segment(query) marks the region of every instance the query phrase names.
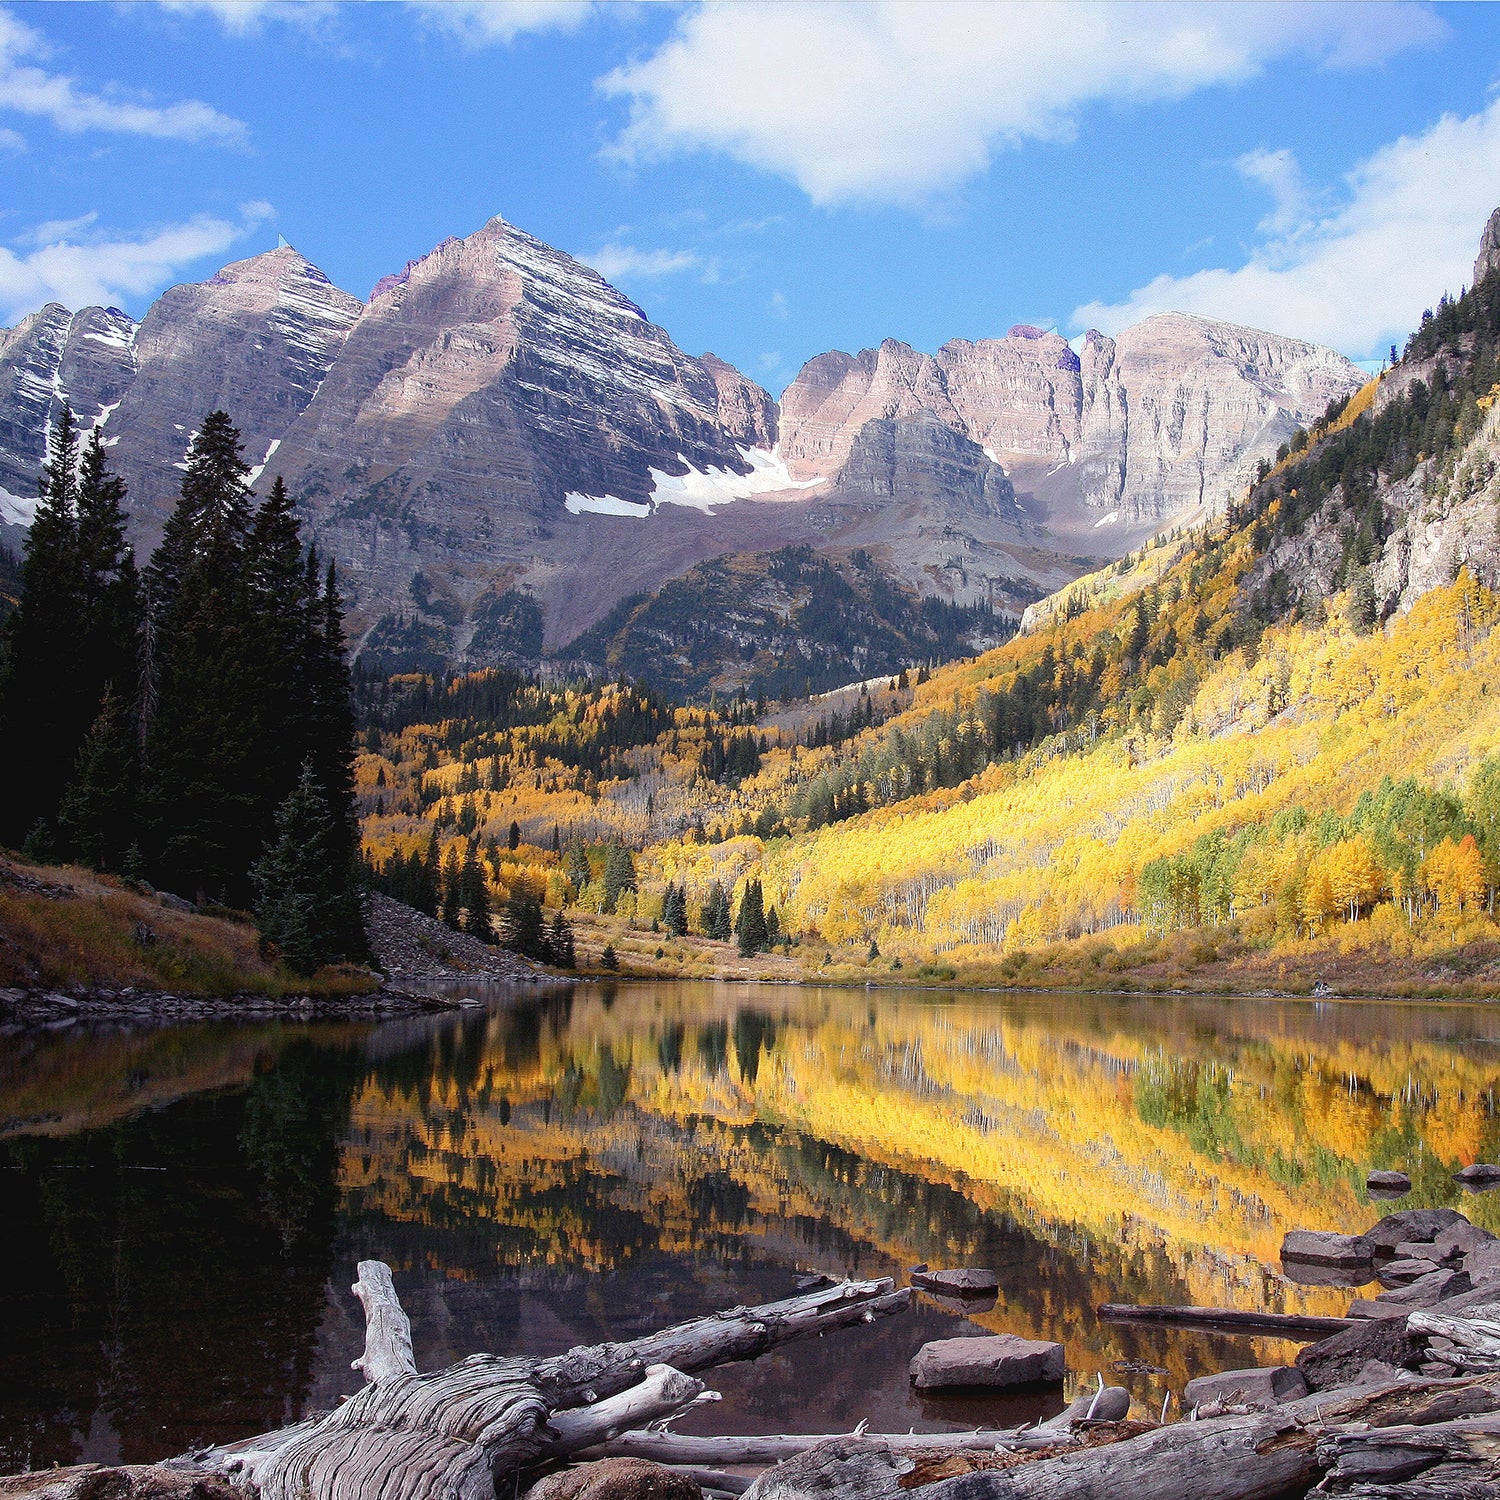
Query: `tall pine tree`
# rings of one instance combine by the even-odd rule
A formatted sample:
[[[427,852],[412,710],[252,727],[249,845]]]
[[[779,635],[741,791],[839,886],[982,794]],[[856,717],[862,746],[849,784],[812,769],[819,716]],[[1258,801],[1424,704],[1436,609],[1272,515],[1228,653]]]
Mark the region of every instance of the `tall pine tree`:
[[[250,895],[249,868],[265,844],[268,831],[258,816],[255,643],[247,553],[252,513],[238,434],[225,412],[213,412],[193,440],[177,504],[146,574],[152,655],[147,664],[153,708],[146,726],[144,775],[150,864],[159,882],[192,895],[245,905]]]
[[[116,699],[112,712],[128,720],[133,716],[137,684],[140,619],[139,581],[125,533],[124,484],[105,468],[103,447],[96,432],[80,460],[77,430],[70,409],[64,406],[50,434],[48,459],[39,482],[39,504],[26,543],[20,600],[6,627],[5,668],[0,677],[0,743],[6,744],[12,792],[0,813],[0,836],[16,842],[38,823],[54,825],[68,781],[110,690]]]

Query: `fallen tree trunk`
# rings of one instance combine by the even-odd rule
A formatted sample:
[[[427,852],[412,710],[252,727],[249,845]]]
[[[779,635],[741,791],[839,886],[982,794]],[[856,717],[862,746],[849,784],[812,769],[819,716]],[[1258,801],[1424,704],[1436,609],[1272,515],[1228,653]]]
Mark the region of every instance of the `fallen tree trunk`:
[[[1316,1493],[1352,1497],[1399,1497],[1403,1500],[1455,1500],[1464,1496],[1494,1495],[1500,1486],[1500,1417],[1492,1416],[1427,1426],[1405,1426],[1335,1433],[1319,1441],[1318,1459],[1327,1472]]]
[[[177,1468],[220,1474],[273,1500],[493,1500],[497,1481],[542,1458],[563,1457],[616,1436],[629,1428],[678,1415],[709,1395],[690,1372],[752,1357],[785,1343],[900,1312],[911,1296],[887,1279],[838,1284],[776,1303],[736,1308],[627,1342],[581,1347],[542,1361],[479,1354],[442,1371],[418,1374],[412,1357],[409,1326],[384,1264],[362,1261],[355,1290],[367,1313],[366,1350],[355,1364],[370,1382],[335,1411],[291,1427],[172,1461]]]
[[[1021,1429],[1000,1429],[989,1431],[915,1434],[879,1434],[857,1431],[845,1434],[782,1434],[727,1436],[686,1436],[668,1432],[632,1431],[576,1454],[578,1458],[637,1457],[668,1465],[772,1465],[828,1442],[839,1442],[853,1447],[919,1449],[926,1451],[994,1451],[997,1446],[1028,1445],[1033,1439]],[[1034,1439],[1038,1445],[1058,1443],[1059,1435],[1054,1432]]]
[[[862,1446],[873,1449],[889,1447],[922,1452],[982,1452],[1054,1445],[1069,1438],[1077,1422],[1118,1420],[1128,1413],[1131,1398],[1124,1388],[1102,1386],[1097,1391],[1081,1393],[1062,1413],[1034,1426],[945,1433],[876,1434],[865,1431],[863,1424],[848,1434],[778,1434],[739,1436],[685,1436],[663,1431],[627,1431],[618,1437],[575,1455],[581,1458],[638,1457],[669,1465],[733,1464],[751,1466],[777,1463],[828,1442],[840,1442],[851,1450]]]
[[[1102,1304],[1097,1309],[1097,1316],[1104,1322],[1145,1322],[1187,1327],[1200,1327],[1208,1331],[1221,1331],[1280,1337],[1295,1341],[1312,1341],[1340,1332],[1361,1320],[1300,1314],[1277,1314],[1236,1309],[1118,1304]]]
[[[996,1455],[988,1468],[918,1486],[924,1500],[1120,1500],[1265,1500],[1306,1491],[1335,1460],[1336,1452],[1320,1445],[1326,1439],[1372,1428],[1435,1428],[1447,1422],[1484,1427],[1500,1409],[1499,1374],[1464,1380],[1395,1382],[1384,1386],[1346,1387],[1259,1412],[1238,1414],[1147,1429],[1130,1422],[1089,1433],[1078,1447],[1031,1458],[1024,1451]],[[857,1446],[842,1438],[766,1471],[746,1495],[754,1500],[908,1500],[918,1454],[898,1438],[882,1449]],[[1427,1461],[1453,1460],[1454,1445],[1435,1442]],[[1491,1493],[1482,1488],[1451,1491],[1446,1500]],[[1414,1490],[1409,1500],[1437,1500]]]

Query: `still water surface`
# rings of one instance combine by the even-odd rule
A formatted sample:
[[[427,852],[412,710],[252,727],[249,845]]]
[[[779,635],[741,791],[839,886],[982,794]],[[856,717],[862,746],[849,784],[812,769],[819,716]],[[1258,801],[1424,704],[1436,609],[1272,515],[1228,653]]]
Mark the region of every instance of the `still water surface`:
[[[352,1390],[363,1322],[348,1288],[360,1257],[391,1262],[425,1369],[482,1349],[539,1355],[793,1292],[798,1271],[899,1277],[916,1262],[994,1267],[1002,1283],[997,1304],[968,1316],[922,1297],[913,1313],[714,1374],[725,1400],[682,1430],[818,1431],[1020,1421],[1061,1407],[1061,1394],[927,1401],[909,1389],[906,1362],[923,1340],[989,1329],[1063,1341],[1073,1388],[1102,1371],[1153,1407],[1195,1373],[1289,1356],[1280,1343],[1099,1324],[1092,1309],[1106,1300],[1342,1311],[1351,1293],[1283,1281],[1275,1253],[1289,1226],[1360,1230],[1379,1217],[1362,1186],[1370,1167],[1404,1166],[1417,1183],[1407,1205],[1459,1202],[1474,1220],[1500,1232],[1500,1195],[1463,1197],[1446,1175],[1461,1162],[1499,1157],[1500,1011],[1484,1007],[848,991],[705,984],[618,984],[521,993],[474,988],[472,1010],[375,1025],[224,1025],[0,1035],[0,1471],[80,1460],[143,1461],[275,1426]]]

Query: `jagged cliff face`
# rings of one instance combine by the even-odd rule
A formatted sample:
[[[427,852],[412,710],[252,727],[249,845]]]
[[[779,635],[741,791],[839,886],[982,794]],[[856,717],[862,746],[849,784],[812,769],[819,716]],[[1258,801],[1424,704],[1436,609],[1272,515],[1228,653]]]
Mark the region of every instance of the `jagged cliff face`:
[[[336,481],[345,510],[371,501],[387,512],[398,497],[440,492],[445,501],[546,515],[572,493],[645,504],[652,496],[651,468],[680,473],[684,464],[748,470],[735,440],[741,431],[752,445],[768,441],[767,422],[747,383],[684,354],[641,310],[588,268],[496,218],[468,239],[448,241],[376,288],[327,383],[287,434],[277,462],[291,485],[331,495]],[[721,400],[737,433],[720,422]],[[359,473],[344,478],[352,457]]]
[[[58,304],[49,304],[13,329],[0,331],[0,522],[15,526],[29,525],[50,428],[66,400],[85,430],[107,421],[134,377],[136,324],[118,309],[88,308],[74,315]]]
[[[142,550],[154,546],[177,495],[185,453],[203,415],[219,406],[233,414],[251,463],[260,465],[323,381],[362,307],[295,251],[285,247],[226,267],[205,283],[175,286],[157,301],[139,326],[116,309],[89,308],[72,315],[54,303],[0,336],[0,488],[24,500],[29,514],[52,420],[67,401],[85,430],[102,426],[113,464],[127,480],[135,539]]]
[[[228,410],[240,430],[247,462],[261,467],[326,378],[362,308],[357,299],[340,290],[296,251],[285,247],[227,266],[207,282],[173,287],[152,306],[135,336],[136,374],[106,426],[112,461],[128,481],[137,542],[153,546],[177,496],[185,454],[203,416],[214,409]]]
[[[1185,315],[1163,314],[1111,338],[1090,332],[1081,359],[1060,336],[1021,325],[1003,339],[949,342],[933,357],[891,340],[856,357],[826,353],[809,362],[782,398],[782,454],[798,477],[826,477],[843,492],[864,482],[847,464],[865,423],[937,419],[969,440],[1012,475],[1023,495],[1030,491],[1038,519],[1063,532],[1110,521],[1150,525],[1198,506],[1217,510],[1245,488],[1258,462],[1337,399],[1356,390],[1365,378],[1347,359],[1318,346]]]
[[[1112,340],[1091,334],[1080,356],[1057,334],[1019,326],[1002,339],[953,340],[932,356],[892,340],[856,356],[833,352],[810,361],[780,403],[714,354],[692,357],[593,270],[497,218],[382,279],[364,305],[288,247],[232,264],[208,281],[164,293],[138,327],[116,310],[46,308],[0,336],[0,521],[26,522],[51,422],[66,399],[85,427],[102,424],[112,460],[127,480],[137,546],[153,547],[177,494],[184,457],[203,414],[219,406],[233,416],[262,490],[279,474],[300,499],[307,534],[341,567],[356,642],[369,630],[415,629],[458,658],[496,635],[495,620],[544,617],[548,648],[563,645],[628,593],[654,589],[707,557],[808,543],[833,556],[863,548],[885,572],[925,592],[1012,609],[1130,544],[1170,515],[1228,500],[1262,457],[1360,380],[1345,360],[1312,346],[1190,318],[1158,317]]]

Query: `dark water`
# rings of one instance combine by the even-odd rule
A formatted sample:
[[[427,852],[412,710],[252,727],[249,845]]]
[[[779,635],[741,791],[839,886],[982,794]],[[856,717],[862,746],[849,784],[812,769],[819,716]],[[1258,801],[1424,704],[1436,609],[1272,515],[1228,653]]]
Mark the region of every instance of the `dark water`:
[[[1286,1344],[1099,1324],[1092,1309],[1105,1300],[1342,1311],[1350,1293],[1286,1283],[1274,1258],[1286,1227],[1364,1228],[1379,1215],[1361,1186],[1371,1166],[1404,1166],[1417,1182],[1408,1205],[1451,1202],[1500,1231],[1500,1195],[1463,1198],[1446,1175],[1461,1162],[1499,1157],[1500,1011],[1479,1007],[795,990],[758,985],[584,985],[543,995],[474,992],[484,1005],[441,1017],[347,1026],[257,1025],[0,1036],[0,1470],[88,1459],[143,1461],[275,1426],[352,1390],[363,1322],[348,1288],[360,1257],[391,1262],[424,1369],[481,1349],[538,1354],[641,1332],[724,1306],[790,1295],[799,1270],[901,1277],[914,1262],[993,1267],[1002,1279],[998,1304],[969,1318],[922,1297],[912,1313],[714,1374],[725,1399],[682,1430],[813,1431],[1020,1420],[1060,1408],[1062,1393],[947,1402],[919,1400],[908,1385],[906,1363],[923,1340],[985,1329],[1060,1339],[1069,1349],[1069,1392],[1101,1371],[1153,1407],[1194,1373],[1289,1356]],[[1158,1369],[1119,1375],[1119,1360]]]

